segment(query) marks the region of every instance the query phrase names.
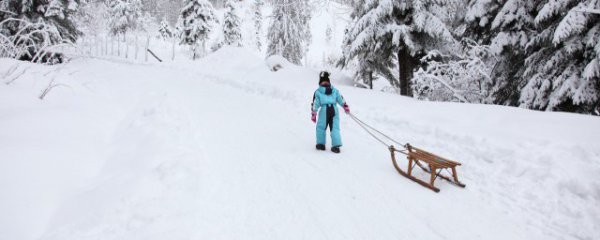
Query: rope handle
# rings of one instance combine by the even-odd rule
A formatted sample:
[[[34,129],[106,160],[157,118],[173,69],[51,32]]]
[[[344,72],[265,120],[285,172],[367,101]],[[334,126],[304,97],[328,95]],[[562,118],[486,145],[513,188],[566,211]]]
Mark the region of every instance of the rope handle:
[[[410,146],[408,143],[404,144],[401,143],[378,130],[371,126],[367,124],[351,113],[347,114],[362,128],[370,135],[382,144],[388,148],[397,152],[398,152],[405,154],[409,154],[405,151],[408,151]],[[393,145],[387,143],[375,134],[376,133],[380,135],[380,136],[389,140],[405,148],[405,150],[399,150],[395,149]]]

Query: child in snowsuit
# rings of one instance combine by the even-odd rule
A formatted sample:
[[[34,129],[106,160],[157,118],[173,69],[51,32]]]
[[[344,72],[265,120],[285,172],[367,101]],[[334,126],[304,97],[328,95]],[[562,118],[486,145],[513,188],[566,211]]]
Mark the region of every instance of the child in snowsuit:
[[[332,146],[331,151],[335,153],[340,153],[340,148],[342,144],[340,133],[339,118],[339,113],[336,104],[342,105],[347,115],[350,111],[349,108],[343,97],[336,88],[331,85],[328,72],[320,72],[319,87],[315,92],[313,96],[313,101],[311,106],[312,114],[311,120],[316,123],[316,141],[317,143],[316,148],[319,150],[325,150],[326,138],[326,129],[329,127],[331,135]],[[317,111],[318,113],[318,122],[317,119]]]

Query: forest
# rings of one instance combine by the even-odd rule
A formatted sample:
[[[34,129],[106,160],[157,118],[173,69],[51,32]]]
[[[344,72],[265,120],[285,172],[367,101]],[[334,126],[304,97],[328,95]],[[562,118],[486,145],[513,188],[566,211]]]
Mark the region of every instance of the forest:
[[[125,36],[129,33],[142,32],[150,35],[176,39],[179,45],[188,46],[193,60],[226,45],[236,45],[264,52],[265,56],[279,55],[300,66],[311,44],[311,31],[308,23],[316,11],[331,2],[348,7],[344,38],[339,47],[341,53],[324,65],[345,71],[360,87],[373,88],[373,81],[387,81],[390,87],[399,94],[425,100],[505,105],[545,111],[561,111],[600,115],[600,1],[594,0],[351,0],[244,0],[238,1],[198,0],[169,1],[165,0],[3,0],[0,6],[0,56],[44,63],[61,62],[66,57],[51,49],[58,45],[77,45],[79,39],[86,36]],[[241,39],[240,19],[236,4],[252,1],[256,36],[242,36],[256,39],[254,46],[243,46],[235,39]],[[229,9],[221,22],[215,15],[220,9]],[[222,32],[222,39],[214,40],[210,32]],[[269,26],[261,26],[266,18]],[[263,13],[265,4],[270,7]]]

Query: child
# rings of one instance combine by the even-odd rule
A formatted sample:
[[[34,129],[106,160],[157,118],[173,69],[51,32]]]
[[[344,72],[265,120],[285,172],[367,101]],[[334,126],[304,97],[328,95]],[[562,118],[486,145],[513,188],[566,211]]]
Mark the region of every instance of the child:
[[[316,137],[317,143],[316,148],[319,150],[326,150],[326,130],[328,126],[331,134],[332,146],[331,151],[335,153],[340,153],[340,148],[342,144],[340,133],[338,108],[337,108],[336,103],[343,107],[346,114],[350,113],[350,109],[339,91],[331,85],[328,72],[324,71],[320,73],[319,83],[319,87],[315,92],[313,96],[313,101],[311,106],[312,114],[311,120],[317,124],[316,129]],[[318,121],[317,122],[317,110],[318,112]]]

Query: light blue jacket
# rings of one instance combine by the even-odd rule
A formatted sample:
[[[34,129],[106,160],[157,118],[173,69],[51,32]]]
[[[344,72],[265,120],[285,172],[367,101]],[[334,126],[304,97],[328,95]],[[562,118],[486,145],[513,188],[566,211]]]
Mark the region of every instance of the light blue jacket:
[[[335,105],[336,103],[342,106],[346,103],[343,97],[339,92],[337,89],[332,86],[332,94],[327,96],[326,91],[326,87],[320,86],[315,92],[313,97],[312,110],[314,112],[318,111],[322,106],[326,105],[331,104]],[[337,112],[337,106],[336,109],[336,114]]]

